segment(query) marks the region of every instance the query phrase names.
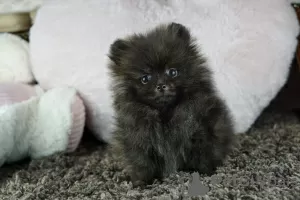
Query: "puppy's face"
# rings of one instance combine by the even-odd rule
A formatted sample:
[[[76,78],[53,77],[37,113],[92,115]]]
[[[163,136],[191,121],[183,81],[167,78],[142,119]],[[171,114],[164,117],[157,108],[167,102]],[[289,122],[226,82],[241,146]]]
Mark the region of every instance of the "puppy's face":
[[[192,78],[199,62],[199,57],[195,45],[193,45],[189,32],[183,25],[172,23],[168,25],[160,26],[144,35],[134,35],[128,38],[116,40],[111,46],[109,57],[114,63],[110,66],[113,75],[125,91],[124,92],[132,95],[141,102],[157,108],[162,108],[168,106],[177,102],[178,100],[189,87],[192,87]]]
[[[147,68],[136,73],[136,81],[132,85],[132,91],[136,94],[137,98],[141,101],[157,108],[162,108],[170,105],[176,102],[182,92],[181,84],[181,80],[182,76],[178,67],[174,66],[168,66],[160,63],[156,65],[154,65],[159,67],[151,67]]]

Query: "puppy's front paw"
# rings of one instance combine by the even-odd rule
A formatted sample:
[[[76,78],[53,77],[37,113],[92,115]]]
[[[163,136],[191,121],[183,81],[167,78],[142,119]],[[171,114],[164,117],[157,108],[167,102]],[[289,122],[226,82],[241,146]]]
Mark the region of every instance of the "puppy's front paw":
[[[134,188],[141,187],[139,188],[143,189],[147,186],[146,182],[145,182],[141,180],[132,180],[133,189]]]
[[[130,171],[130,179],[134,188],[136,187],[140,187],[142,189],[146,187],[146,186],[151,184],[153,179],[155,179],[151,177],[153,176],[151,176],[147,173],[143,171],[133,170],[134,171]]]
[[[143,176],[139,175],[138,177],[138,174],[134,173],[131,172],[130,175],[130,179],[132,183],[133,187],[134,188],[141,187],[139,188],[144,189],[148,184],[148,183]]]

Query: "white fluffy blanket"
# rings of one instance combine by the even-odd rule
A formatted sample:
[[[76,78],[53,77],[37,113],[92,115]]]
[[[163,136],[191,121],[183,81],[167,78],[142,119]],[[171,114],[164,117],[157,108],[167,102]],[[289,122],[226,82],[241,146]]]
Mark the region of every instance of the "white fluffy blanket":
[[[234,118],[236,133],[247,131],[262,111],[274,97],[286,81],[289,68],[293,57],[297,42],[296,38],[299,31],[299,27],[295,12],[290,4],[289,0],[192,0],[83,0],[48,0],[37,14],[36,22],[31,31],[31,54],[34,74],[43,87],[50,88],[65,85],[75,86],[80,92],[88,108],[89,125],[101,139],[108,140],[111,135],[113,120],[113,110],[111,106],[112,101],[108,87],[109,79],[106,68],[109,45],[117,38],[136,32],[143,32],[157,24],[174,21],[183,24],[188,27],[197,39],[202,51],[207,57],[214,74],[214,80],[220,95],[226,102]]]

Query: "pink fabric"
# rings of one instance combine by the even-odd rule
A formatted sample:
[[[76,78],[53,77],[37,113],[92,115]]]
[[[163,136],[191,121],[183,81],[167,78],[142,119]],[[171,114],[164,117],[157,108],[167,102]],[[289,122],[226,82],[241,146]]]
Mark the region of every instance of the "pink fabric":
[[[3,105],[7,105],[16,103],[28,100],[29,99],[32,97],[36,96],[36,92],[35,88],[29,85],[27,85],[19,83],[1,83],[0,86],[0,106]]]
[[[72,116],[73,121],[72,126],[68,134],[69,136],[69,141],[68,146],[66,151],[68,152],[72,152],[75,151],[79,144],[81,140],[83,134],[85,123],[85,108],[81,99],[77,96],[76,96],[74,101],[71,106]]]

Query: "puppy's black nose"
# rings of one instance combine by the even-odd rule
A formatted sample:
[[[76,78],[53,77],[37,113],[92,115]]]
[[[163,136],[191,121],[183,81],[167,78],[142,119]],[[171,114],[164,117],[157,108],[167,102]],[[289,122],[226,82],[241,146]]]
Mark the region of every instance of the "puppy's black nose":
[[[158,84],[156,87],[157,92],[158,91],[162,91],[161,92],[166,90],[169,88],[164,84]]]

